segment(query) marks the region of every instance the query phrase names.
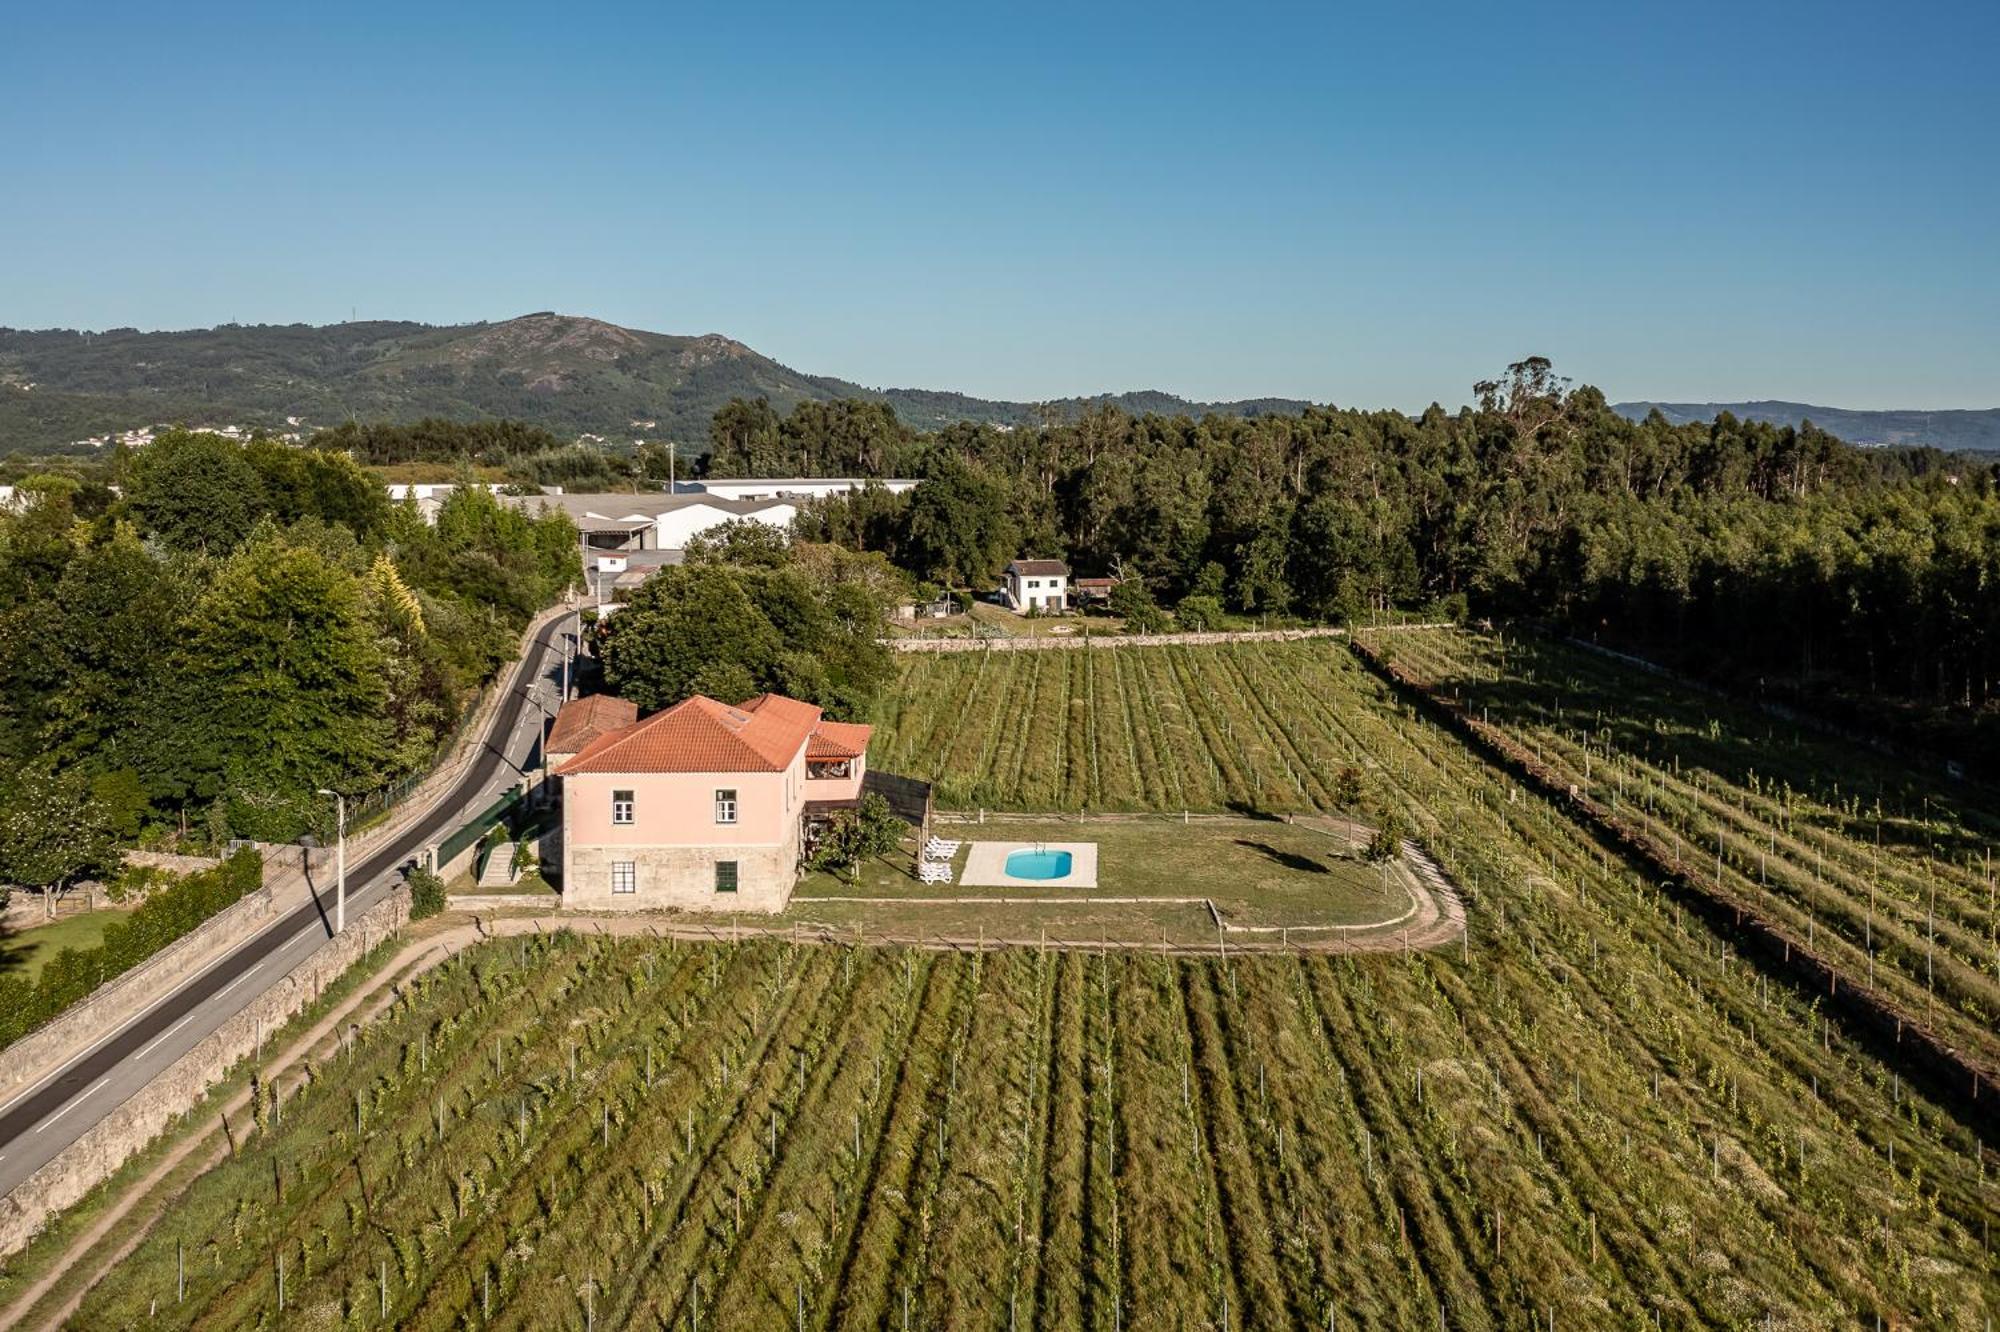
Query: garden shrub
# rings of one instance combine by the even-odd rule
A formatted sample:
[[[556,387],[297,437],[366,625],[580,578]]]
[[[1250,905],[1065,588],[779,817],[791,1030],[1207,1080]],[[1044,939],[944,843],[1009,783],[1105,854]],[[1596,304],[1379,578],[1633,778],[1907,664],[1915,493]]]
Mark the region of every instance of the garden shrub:
[[[128,918],[107,925],[101,944],[85,949],[65,948],[45,964],[34,982],[19,976],[0,978],[0,1048],[8,1045],[51,1020],[105,984],[159,952],[262,885],[262,853],[245,847],[214,867],[186,875],[170,885],[152,889]]]
[[[411,871],[405,879],[412,893],[411,920],[417,920],[436,915],[444,910],[446,903],[445,883],[438,874],[419,868]]]

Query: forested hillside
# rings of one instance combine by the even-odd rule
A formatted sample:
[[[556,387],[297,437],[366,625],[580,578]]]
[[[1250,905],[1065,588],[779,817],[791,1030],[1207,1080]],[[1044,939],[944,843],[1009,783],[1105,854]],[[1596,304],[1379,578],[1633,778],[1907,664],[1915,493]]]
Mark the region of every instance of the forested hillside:
[[[426,766],[480,683],[511,652],[520,627],[577,576],[576,531],[565,516],[525,517],[478,488],[455,493],[429,527],[410,506],[391,506],[380,483],[343,453],[178,433],[82,476],[41,475],[24,483],[25,505],[0,519],[0,882],[39,887],[93,870],[115,840],[217,846],[233,836],[286,841],[327,819],[321,786],[362,800]]]
[[[1657,411],[1673,424],[1706,423],[1725,413],[1740,419],[1798,427],[1808,422],[1853,443],[1871,446],[1929,446],[1952,451],[1967,450],[2000,453],[2000,408],[1973,410],[1853,410],[1784,401],[1756,401],[1724,403],[1631,402],[1615,404],[1614,409],[1637,421]]]
[[[505,321],[442,327],[403,321],[365,321],[334,325],[238,326],[171,332],[0,329],[0,453],[49,451],[102,433],[160,423],[205,426],[232,424],[274,430],[329,427],[351,420],[405,423],[428,417],[465,421],[512,420],[559,432],[694,443],[704,438],[711,414],[733,397],[766,398],[783,411],[803,402],[851,398],[882,402],[909,424],[930,429],[963,419],[998,425],[1069,419],[1100,401],[1146,410],[1247,414],[1299,410],[1305,403],[1277,400],[1202,405],[1157,392],[1029,405],[919,389],[872,389],[840,379],[800,373],[728,337],[667,335],[545,312]]]

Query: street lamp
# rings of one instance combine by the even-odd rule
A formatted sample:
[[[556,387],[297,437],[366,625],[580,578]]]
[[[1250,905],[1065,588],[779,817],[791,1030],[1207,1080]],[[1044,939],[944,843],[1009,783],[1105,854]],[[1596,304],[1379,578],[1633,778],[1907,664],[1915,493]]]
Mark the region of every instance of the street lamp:
[[[344,798],[340,793],[324,788],[319,788],[316,793],[334,798],[336,802],[337,814],[336,886],[336,905],[334,931],[336,935],[344,931],[345,908],[345,827]]]

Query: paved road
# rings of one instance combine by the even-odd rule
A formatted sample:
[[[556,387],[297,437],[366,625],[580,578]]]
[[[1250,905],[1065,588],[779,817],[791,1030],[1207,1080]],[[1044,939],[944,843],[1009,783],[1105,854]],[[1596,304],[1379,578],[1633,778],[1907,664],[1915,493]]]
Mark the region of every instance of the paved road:
[[[331,938],[334,885],[330,880],[315,886],[318,896],[216,962],[62,1069],[55,1070],[0,1108],[0,1195],[10,1190]],[[565,615],[545,626],[516,667],[479,750],[458,781],[414,822],[348,867],[348,911],[351,922],[400,882],[400,869],[424,847],[440,840],[512,784],[536,754],[545,709],[557,707],[563,636],[575,623]]]

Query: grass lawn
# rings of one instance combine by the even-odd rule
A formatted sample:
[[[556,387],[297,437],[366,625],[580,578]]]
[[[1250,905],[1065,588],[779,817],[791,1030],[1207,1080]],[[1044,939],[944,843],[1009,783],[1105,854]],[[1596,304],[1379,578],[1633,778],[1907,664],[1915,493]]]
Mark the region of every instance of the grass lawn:
[[[1199,899],[1208,898],[1231,926],[1300,928],[1363,925],[1399,917],[1411,903],[1400,871],[1368,865],[1331,821],[1284,822],[1247,819],[1058,821],[990,819],[986,824],[938,824],[937,835],[964,842],[953,863],[962,872],[971,841],[1096,843],[1099,853],[1097,888],[923,884],[914,877],[914,842],[862,866],[857,880],[817,872],[804,877],[784,918],[840,926],[971,936],[983,926],[992,937],[1035,938],[1044,927],[1051,938],[1188,943],[1213,941],[1215,921]],[[839,901],[854,896],[882,901]],[[1135,903],[1116,898],[1160,899]]]
[[[128,912],[118,909],[105,909],[58,917],[55,921],[23,930],[0,941],[0,974],[18,975],[34,981],[45,963],[66,947],[82,949],[93,947],[101,943],[106,925],[127,916]]]

